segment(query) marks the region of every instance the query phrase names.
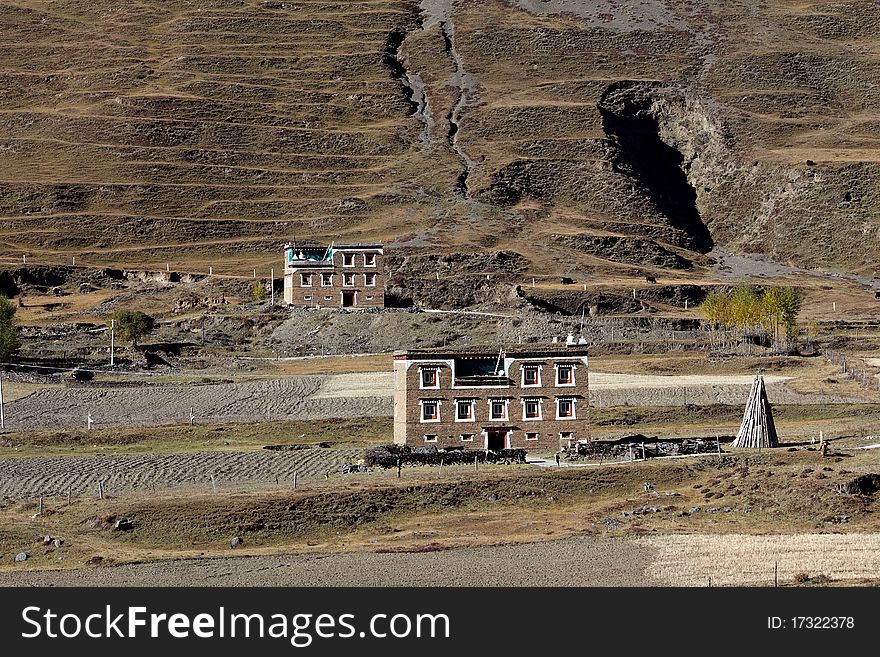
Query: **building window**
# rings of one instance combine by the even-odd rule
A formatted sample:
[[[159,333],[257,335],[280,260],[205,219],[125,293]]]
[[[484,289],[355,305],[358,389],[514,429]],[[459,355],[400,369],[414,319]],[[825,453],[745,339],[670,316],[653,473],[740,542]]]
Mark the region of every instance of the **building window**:
[[[312,275],[303,273],[301,276],[301,287],[312,287]]]
[[[436,443],[437,441],[438,436],[435,434],[428,434],[424,435],[424,442],[429,443]]]
[[[557,419],[575,419],[575,401],[572,399],[557,399]]]
[[[343,276],[343,286],[354,286],[355,282],[355,274],[345,273]]]
[[[435,400],[429,401],[421,401],[421,422],[440,422],[439,406],[440,406],[439,402]]]
[[[333,297],[331,296],[325,296],[324,299],[326,301],[332,301],[333,299]]]
[[[556,386],[572,386],[575,384],[574,373],[574,365],[556,365]]]
[[[333,286],[333,274],[323,273],[321,275],[321,285],[326,287],[327,286]]]
[[[534,386],[541,386],[540,373],[540,366],[524,366],[522,369],[522,383],[523,387]]]
[[[364,275],[365,286],[370,287],[374,287],[376,284],[376,273],[368,273]]]
[[[508,405],[508,400],[492,399],[494,400],[489,400],[490,414],[490,420],[508,420],[508,415],[507,411]]]
[[[368,295],[364,298],[368,301],[372,301],[373,300],[373,296],[369,295]]]
[[[475,434],[471,433],[467,434],[462,433],[464,434],[460,434],[460,438],[462,442],[473,442],[474,440]]]
[[[310,295],[304,295],[304,297],[303,297],[305,301],[310,301],[312,300],[312,296]]]
[[[364,254],[364,266],[369,267],[376,267],[376,254]]]
[[[456,400],[456,421],[473,421],[475,418],[474,405],[475,405],[473,400]]]
[[[542,419],[541,406],[541,400],[537,399],[525,399],[523,402],[523,420],[538,420]]]
[[[345,253],[343,255],[343,267],[355,267],[355,254]]]
[[[573,432],[560,432],[560,440],[563,441],[567,442],[571,442],[574,440],[574,436]]]
[[[538,433],[527,432],[525,435],[525,440],[528,441],[536,441],[540,438]]]
[[[439,370],[435,368],[420,368],[420,387],[424,389],[426,388],[433,389],[439,389]]]

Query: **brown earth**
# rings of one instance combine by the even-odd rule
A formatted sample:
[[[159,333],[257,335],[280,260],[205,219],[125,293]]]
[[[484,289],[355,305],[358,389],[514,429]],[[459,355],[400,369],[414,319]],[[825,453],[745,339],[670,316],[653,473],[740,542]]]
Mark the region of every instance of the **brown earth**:
[[[399,480],[393,471],[308,484],[301,490],[172,494],[131,494],[103,500],[75,497],[72,505],[49,498],[42,518],[35,517],[36,501],[4,501],[0,510],[0,546],[7,555],[26,549],[32,556],[23,564],[4,559],[2,583],[96,584],[99,573],[120,586],[138,575],[146,585],[166,583],[165,565],[193,584],[314,583],[306,571],[315,567],[334,584],[652,584],[705,585],[709,576],[717,584],[770,584],[776,560],[783,584],[804,575],[820,581],[855,581],[876,578],[876,495],[843,493],[846,483],[861,474],[877,471],[877,450],[853,450],[847,441],[834,441],[830,457],[823,459],[810,445],[728,455],[585,468],[535,469],[530,466],[484,466],[477,474],[467,467],[407,468]],[[110,567],[67,573],[37,572],[55,568],[78,569],[97,558]],[[230,555],[228,543],[233,535],[244,539],[236,553],[245,559],[213,559]],[[498,558],[498,572],[482,573],[471,565]],[[595,551],[594,557],[560,558],[566,568],[556,568],[558,555]],[[44,547],[37,536],[62,537],[64,545]],[[131,529],[113,529],[118,519],[131,519]],[[428,561],[435,575],[424,575]]]
[[[266,277],[287,238],[389,240],[393,249],[439,254],[494,250],[517,255],[532,276],[606,271],[615,259],[624,267],[679,267],[716,245],[816,266],[871,273],[877,265],[878,92],[877,5],[867,0],[836,4],[775,0],[762,4],[700,0],[692,3],[475,0],[471,2],[382,0],[353,3],[297,2],[132,2],[110,8],[81,1],[13,0],[0,7],[0,98],[0,242],[3,256],[61,263],[79,262],[139,269],[200,271],[246,275],[253,265]]]

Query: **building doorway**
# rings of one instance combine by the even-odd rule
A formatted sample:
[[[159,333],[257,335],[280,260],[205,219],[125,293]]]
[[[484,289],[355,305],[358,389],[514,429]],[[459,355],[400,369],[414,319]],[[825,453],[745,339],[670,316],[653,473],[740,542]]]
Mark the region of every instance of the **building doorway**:
[[[489,429],[486,429],[486,449],[493,451],[497,451],[508,448],[508,439],[509,431],[506,429],[498,429],[493,428]]]
[[[342,307],[345,308],[355,307],[356,303],[356,291],[342,291]]]

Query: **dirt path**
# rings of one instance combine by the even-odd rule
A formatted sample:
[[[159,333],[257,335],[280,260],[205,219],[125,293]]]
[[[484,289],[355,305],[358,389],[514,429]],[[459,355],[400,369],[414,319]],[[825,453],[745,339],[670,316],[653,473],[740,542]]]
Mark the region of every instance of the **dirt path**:
[[[278,452],[269,451],[196,453],[160,455],[70,456],[0,459],[0,495],[19,499],[24,497],[66,495],[69,488],[75,495],[94,494],[101,479],[108,494],[115,495],[133,491],[166,490],[171,488],[210,490],[212,474],[218,490],[251,485],[265,485],[275,482],[276,476],[280,482],[291,482],[296,470],[299,481],[318,480],[328,471],[338,472],[343,464],[355,462],[363,456],[363,450],[358,448],[329,448]]]

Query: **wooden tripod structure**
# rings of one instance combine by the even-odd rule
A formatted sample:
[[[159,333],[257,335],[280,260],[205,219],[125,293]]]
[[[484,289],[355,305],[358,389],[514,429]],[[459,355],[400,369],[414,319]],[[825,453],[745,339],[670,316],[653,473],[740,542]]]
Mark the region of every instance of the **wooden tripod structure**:
[[[772,415],[772,409],[767,397],[764,381],[762,375],[756,375],[749,397],[747,401],[743,418],[738,434],[732,446],[736,447],[756,449],[778,447],[779,445],[778,437]]]

